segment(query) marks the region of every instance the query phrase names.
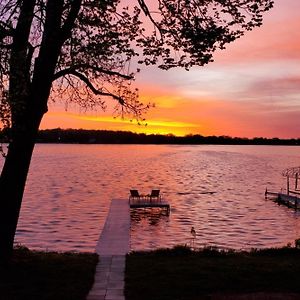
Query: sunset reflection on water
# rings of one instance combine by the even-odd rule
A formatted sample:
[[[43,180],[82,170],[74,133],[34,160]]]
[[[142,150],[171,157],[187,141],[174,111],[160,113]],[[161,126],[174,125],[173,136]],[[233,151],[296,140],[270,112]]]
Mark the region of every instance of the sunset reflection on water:
[[[197,235],[194,246],[215,245],[220,247],[241,248],[280,246],[300,237],[300,213],[264,199],[265,187],[278,192],[284,183],[280,173],[285,168],[299,165],[300,156],[298,147],[247,146],[221,146],[113,145],[44,145],[40,144],[36,146],[23,202],[16,241],[35,249],[89,251],[94,251],[99,236],[105,221],[111,198],[128,198],[130,189],[138,189],[141,193],[148,194],[153,189],[161,189],[164,198],[171,204],[171,212],[169,217],[159,210],[140,210],[131,212],[131,248],[135,250],[157,248],[189,243],[191,236],[190,231],[192,226],[196,229]]]

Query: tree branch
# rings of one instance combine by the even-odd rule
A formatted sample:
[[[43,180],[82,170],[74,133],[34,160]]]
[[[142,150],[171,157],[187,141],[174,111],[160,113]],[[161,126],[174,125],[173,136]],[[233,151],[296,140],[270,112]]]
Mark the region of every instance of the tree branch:
[[[30,35],[30,31],[33,19],[34,14],[35,0],[31,0],[27,1],[23,1],[22,4],[20,11],[20,15],[14,32],[13,39],[13,46],[15,51],[17,51],[22,50],[27,48],[28,39]]]
[[[77,64],[79,65],[74,65],[68,68],[61,70],[54,74],[53,78],[53,82],[54,81],[61,77],[69,74],[73,74],[74,70],[75,72],[79,69],[85,68],[86,69],[90,69],[97,72],[113,76],[117,76],[125,79],[130,80],[134,78],[133,76],[129,75],[122,74],[118,72],[107,70],[99,67],[86,64]]]
[[[163,33],[161,28],[153,18],[149,10],[147,5],[144,0],[138,0],[138,3],[144,13],[146,17],[148,17],[154,26],[156,28],[157,28],[161,36],[162,39],[163,37]]]
[[[81,6],[82,0],[73,0],[72,2],[70,11],[66,19],[66,20],[61,29],[61,38],[63,42],[68,38],[74,25],[75,21],[77,17]]]
[[[72,75],[78,78],[85,83],[90,90],[96,95],[107,96],[109,96],[113,98],[119,102],[122,106],[124,103],[124,99],[111,93],[105,92],[96,88],[85,75],[74,70],[73,71],[68,73],[70,75]]]
[[[12,47],[12,43],[10,44],[5,44],[0,42],[0,48],[4,48],[9,49]]]
[[[31,43],[28,42],[28,51],[26,59],[26,70],[27,74],[29,74],[31,66],[33,56],[34,52],[34,48],[31,44]]]
[[[9,36],[13,36],[13,28],[12,28],[9,26],[4,22],[0,20],[0,40],[2,40],[6,37]]]

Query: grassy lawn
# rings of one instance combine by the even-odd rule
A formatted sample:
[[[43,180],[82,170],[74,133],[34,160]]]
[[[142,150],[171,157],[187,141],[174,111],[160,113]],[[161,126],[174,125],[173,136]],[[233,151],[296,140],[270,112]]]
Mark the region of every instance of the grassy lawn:
[[[9,265],[4,266],[0,266],[0,300],[38,300],[84,300],[93,284],[95,268],[98,260],[97,254],[77,253],[65,253],[29,251],[27,248],[21,247],[14,250],[14,256]]]
[[[249,252],[224,252],[213,249],[206,249],[192,253],[188,248],[177,247],[170,250],[159,250],[151,252],[136,252],[127,256],[126,271],[126,285],[125,289],[127,300],[162,300],[173,299],[192,300],[217,298],[221,295],[229,297],[254,293],[261,295],[281,294],[282,298],[277,299],[300,299],[300,250],[295,248],[256,250]],[[261,299],[275,299],[267,297]]]

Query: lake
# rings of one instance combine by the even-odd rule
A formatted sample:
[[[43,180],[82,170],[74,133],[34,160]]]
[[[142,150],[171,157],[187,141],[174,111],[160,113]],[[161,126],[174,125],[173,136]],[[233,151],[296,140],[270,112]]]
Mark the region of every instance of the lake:
[[[153,189],[160,189],[164,198],[168,200],[171,206],[171,214],[167,216],[159,210],[142,210],[131,213],[131,246],[132,250],[150,249],[190,243],[192,225],[197,233],[196,246],[212,245],[222,247],[239,249],[260,248],[285,245],[300,237],[300,213],[264,199],[265,188],[276,191],[285,186],[285,179],[280,175],[283,169],[300,165],[300,148],[284,146],[231,146],[199,145],[195,146],[159,145],[84,145],[38,144],[35,149],[28,179],[17,232],[16,241],[33,249],[67,251],[94,251],[98,239],[105,221],[111,198],[128,198],[130,189],[137,189],[142,193],[147,194]]]

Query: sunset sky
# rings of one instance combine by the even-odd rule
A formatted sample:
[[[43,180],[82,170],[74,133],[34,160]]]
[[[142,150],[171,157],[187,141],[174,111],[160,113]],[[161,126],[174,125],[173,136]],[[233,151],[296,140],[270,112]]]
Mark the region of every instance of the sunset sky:
[[[182,135],[190,134],[215,135],[225,135],[243,137],[253,137],[262,136],[267,137],[296,138],[300,137],[300,0],[275,0],[275,7],[266,14],[263,26],[245,34],[242,38],[231,44],[226,49],[215,54],[215,61],[204,67],[195,67],[188,72],[179,68],[163,72],[155,67],[143,67],[135,83],[139,89],[141,98],[144,102],[153,102],[157,105],[146,116],[148,126],[140,126],[127,120],[114,119],[109,108],[105,113],[100,110],[90,113],[84,113],[75,107],[70,107],[67,112],[61,107],[50,104],[49,111],[44,118],[41,128],[72,128],[122,130],[129,130],[135,132],[156,133]]]

